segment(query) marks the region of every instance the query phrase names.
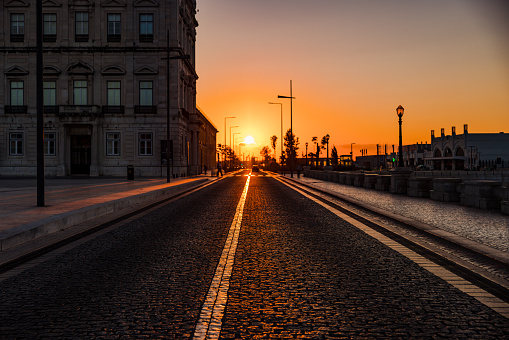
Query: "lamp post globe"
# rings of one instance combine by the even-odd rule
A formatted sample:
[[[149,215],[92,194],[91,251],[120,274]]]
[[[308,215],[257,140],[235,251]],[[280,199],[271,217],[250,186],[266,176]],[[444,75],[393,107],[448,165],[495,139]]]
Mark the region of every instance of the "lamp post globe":
[[[400,104],[396,109],[398,117],[399,117],[399,152],[398,163],[398,167],[404,167],[403,155],[402,148],[402,117],[404,113],[404,109]]]

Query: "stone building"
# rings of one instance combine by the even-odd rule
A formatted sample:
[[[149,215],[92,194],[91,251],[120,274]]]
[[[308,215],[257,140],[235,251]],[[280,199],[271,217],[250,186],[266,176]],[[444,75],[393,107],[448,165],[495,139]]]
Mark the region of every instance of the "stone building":
[[[473,170],[487,168],[492,169],[505,167],[509,167],[509,135],[503,132],[497,133],[468,133],[468,125],[464,124],[463,134],[456,134],[456,128],[452,127],[451,135],[446,135],[442,127],[440,137],[435,136],[434,130],[431,131],[431,151],[425,155],[425,161],[427,166],[435,170],[460,170],[469,169]]]
[[[127,165],[134,165],[135,176],[160,176],[166,173],[166,164],[170,165],[174,177],[200,173],[205,167],[212,168],[215,164],[216,128],[196,105],[196,82],[198,77],[195,70],[196,12],[196,0],[43,0],[43,35],[44,147],[46,176],[65,176],[79,174],[94,176],[125,176]],[[0,6],[0,143],[0,175],[36,175],[36,2],[27,0],[5,0]],[[167,160],[167,118],[170,122],[169,163]]]

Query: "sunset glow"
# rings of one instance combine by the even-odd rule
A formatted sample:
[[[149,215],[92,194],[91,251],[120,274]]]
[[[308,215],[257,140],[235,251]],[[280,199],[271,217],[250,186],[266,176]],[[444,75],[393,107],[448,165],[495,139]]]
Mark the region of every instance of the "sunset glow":
[[[256,144],[253,137],[249,135],[245,137],[244,143],[248,145],[252,144]]]
[[[240,126],[235,130],[243,134],[247,129],[259,147],[270,146],[270,136],[277,135],[277,151],[281,144],[281,134],[290,128],[290,99],[278,99],[278,95],[290,96],[290,79],[293,83],[292,124],[294,133],[301,142],[300,153],[313,136],[330,135],[330,144],[336,146],[340,154],[349,154],[352,143],[354,156],[360,155],[360,149],[368,149],[369,154],[376,154],[375,144],[394,144],[398,142],[398,119],[395,108],[401,104],[405,109],[403,120],[403,144],[430,142],[431,131],[440,132],[441,127],[450,135],[452,126],[461,127],[468,123],[470,133],[488,133],[509,132],[509,23],[509,2],[502,0],[449,0],[409,1],[405,0],[365,1],[321,0],[314,1],[292,0],[270,0],[248,1],[223,0],[205,1],[198,1],[197,70],[199,77],[197,85],[197,103],[219,128],[218,140],[223,140],[224,132],[221,126],[225,116],[236,116],[227,122],[228,126]],[[283,125],[281,129],[281,105],[268,105],[268,101],[282,103]]]

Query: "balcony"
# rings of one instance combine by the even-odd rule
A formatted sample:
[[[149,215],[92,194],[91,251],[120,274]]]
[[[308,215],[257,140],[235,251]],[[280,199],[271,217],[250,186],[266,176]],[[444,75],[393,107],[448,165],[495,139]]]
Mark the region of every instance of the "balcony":
[[[96,116],[101,114],[100,110],[100,106],[94,105],[78,105],[76,106],[60,106],[60,110],[58,114],[60,115],[89,116]]]
[[[11,34],[10,37],[10,41],[13,42],[24,42],[24,34]]]
[[[87,34],[82,35],[76,34],[75,37],[75,42],[88,42],[89,38],[89,35]]]
[[[26,114],[28,113],[27,106],[21,105],[6,105],[5,108],[5,114]]]
[[[58,114],[59,112],[59,106],[57,105],[49,106],[51,105],[46,105],[43,107],[43,111],[44,113],[53,114]]]
[[[153,41],[153,34],[140,34],[139,37],[139,41],[142,42],[147,42],[152,43]]]
[[[56,42],[56,38],[57,38],[56,34],[44,34],[43,37],[43,42]]]
[[[125,110],[124,106],[114,106],[109,105],[105,106],[102,106],[102,113],[105,114],[124,114]]]
[[[107,37],[107,41],[110,42],[121,42],[121,35],[119,34],[108,34]]]
[[[135,114],[157,114],[157,106],[141,106],[137,105],[136,107],[135,105]]]

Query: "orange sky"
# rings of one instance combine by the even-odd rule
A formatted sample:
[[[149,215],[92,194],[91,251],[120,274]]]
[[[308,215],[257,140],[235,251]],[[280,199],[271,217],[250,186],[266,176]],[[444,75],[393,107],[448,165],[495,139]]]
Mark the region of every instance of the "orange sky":
[[[289,83],[293,79],[293,130],[301,143],[300,155],[313,136],[321,137],[328,133],[331,137],[330,143],[338,148],[340,154],[350,153],[350,143],[354,143],[354,156],[360,155],[359,149],[366,147],[371,155],[376,153],[375,144],[395,144],[398,140],[397,105],[405,107],[403,122],[403,144],[429,141],[432,128],[439,134],[441,127],[450,135],[452,125],[460,132],[467,123],[471,133],[509,132],[509,1],[505,0],[258,0],[198,0],[198,29],[196,55],[198,76],[197,103],[218,128],[217,143],[224,143],[224,116],[237,116],[227,121],[226,136],[229,144],[229,127],[239,125],[232,132],[238,132],[237,137],[253,136],[258,146],[270,145],[270,135],[280,136],[280,107],[267,102],[283,102],[284,132],[290,126],[290,100],[276,97],[290,94]]]

